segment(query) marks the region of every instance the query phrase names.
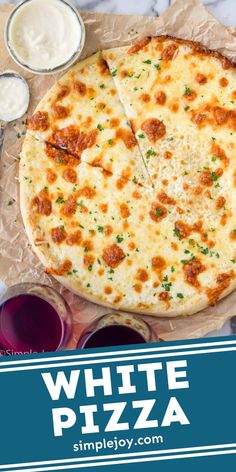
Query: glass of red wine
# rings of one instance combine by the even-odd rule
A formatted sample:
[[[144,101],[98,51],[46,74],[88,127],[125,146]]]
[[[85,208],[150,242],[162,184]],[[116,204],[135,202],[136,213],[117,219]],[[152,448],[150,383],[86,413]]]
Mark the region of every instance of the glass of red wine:
[[[23,283],[9,288],[0,299],[0,354],[5,355],[28,354],[61,350],[66,347],[70,337],[71,331],[72,318],[69,306],[60,294],[52,288],[45,285],[29,283]]]
[[[140,344],[159,341],[158,337],[151,327],[142,317],[135,315],[123,313],[110,313],[98,319],[89,326],[82,334],[77,345],[77,349],[81,349],[116,346],[136,344]]]

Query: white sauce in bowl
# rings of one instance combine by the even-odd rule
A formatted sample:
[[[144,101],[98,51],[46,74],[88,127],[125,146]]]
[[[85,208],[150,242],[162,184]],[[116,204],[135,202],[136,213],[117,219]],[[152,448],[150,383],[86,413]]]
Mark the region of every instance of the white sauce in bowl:
[[[75,11],[66,3],[60,0],[29,0],[18,7],[15,11],[12,17],[9,25],[8,36],[9,46],[22,64],[36,70],[47,70],[54,69],[68,62],[80,47],[82,36],[82,28],[78,17]]]
[[[7,122],[14,120],[19,118],[25,114],[28,108],[29,102],[29,90],[27,85],[20,77],[18,78],[15,76],[0,76],[0,119]]]

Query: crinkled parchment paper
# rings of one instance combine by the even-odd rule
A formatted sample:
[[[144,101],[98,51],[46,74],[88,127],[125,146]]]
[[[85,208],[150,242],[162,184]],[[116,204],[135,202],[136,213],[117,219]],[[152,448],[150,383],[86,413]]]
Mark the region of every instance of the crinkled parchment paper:
[[[29,282],[34,281],[52,285],[64,295],[72,308],[74,329],[70,347],[74,347],[81,332],[92,320],[112,310],[91,303],[71,293],[44,273],[44,269],[33,252],[26,237],[20,213],[18,193],[18,157],[25,130],[25,126],[21,119],[8,126],[3,149],[0,166],[0,277],[8,286],[21,282]],[[145,35],[168,34],[202,42],[205,46],[217,50],[236,62],[236,39],[230,30],[213,18],[198,0],[178,0],[159,18],[149,17],[86,13],[81,13],[85,22],[87,38],[82,57],[90,55],[98,49],[102,49],[129,44],[139,36]],[[154,327],[160,337],[165,340],[173,340],[200,337],[215,329],[219,329],[235,313],[236,291],[216,305],[190,317],[182,317],[169,320],[160,318],[146,317]],[[17,68],[10,58],[4,45],[3,34],[5,23],[12,6],[0,4],[0,72],[9,69],[18,70],[29,82],[31,94],[31,100],[29,114],[31,114],[36,105],[53,83],[58,79],[59,75],[43,76],[36,76]]]

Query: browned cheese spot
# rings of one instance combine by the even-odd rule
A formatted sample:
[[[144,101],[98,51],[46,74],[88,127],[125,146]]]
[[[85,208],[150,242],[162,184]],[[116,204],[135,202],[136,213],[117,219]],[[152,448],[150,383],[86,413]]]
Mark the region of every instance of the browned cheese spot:
[[[57,175],[52,169],[48,168],[46,172],[47,182],[51,184],[55,182],[57,178]]]
[[[223,208],[225,206],[226,200],[223,196],[219,196],[216,201],[216,208],[219,209]]]
[[[144,269],[140,269],[142,268],[138,269],[136,275],[136,279],[140,281],[141,282],[146,282],[149,278],[148,272]]]
[[[122,140],[127,148],[127,149],[131,149],[137,145],[137,143],[136,139],[134,135],[131,131],[128,130],[123,128],[119,128],[116,132],[116,137]]]
[[[81,96],[85,96],[87,91],[87,87],[86,84],[78,80],[74,84],[74,88]]]
[[[61,214],[62,214],[67,217],[72,217],[76,212],[77,206],[77,202],[74,196],[69,196],[66,202],[63,206],[61,210]]]
[[[153,202],[149,214],[152,220],[156,222],[160,222],[162,219],[166,217],[168,213],[166,208],[158,203],[154,202],[154,204]]]
[[[129,208],[127,204],[124,203],[120,205],[120,211],[122,218],[128,218],[130,216],[130,212]]]
[[[82,152],[86,149],[92,147],[96,143],[96,139],[98,134],[98,130],[96,129],[92,130],[87,133],[81,133],[78,127],[74,125],[71,125],[67,127],[53,132],[51,139],[50,137],[50,142],[55,145],[63,149],[65,149],[70,153],[74,154],[79,157],[81,156]]]
[[[155,99],[156,103],[160,105],[164,105],[166,101],[167,97],[165,93],[166,92],[160,91],[155,94]]]
[[[72,267],[72,262],[69,260],[65,260],[62,264],[58,266],[58,268],[49,267],[46,269],[46,273],[51,275],[60,276],[66,275],[70,270]]]
[[[200,285],[198,278],[198,275],[204,271],[205,271],[205,267],[201,262],[201,261],[197,259],[195,260],[191,260],[188,262],[184,263],[183,267],[184,275],[185,282],[195,287],[199,287]]]
[[[70,113],[70,109],[69,107],[65,107],[61,105],[55,104],[54,104],[52,108],[53,113],[53,117],[56,119],[61,120],[59,119],[64,119],[68,117]]]
[[[61,244],[66,238],[67,234],[64,228],[59,226],[60,227],[52,228],[51,232],[51,236],[54,243],[59,244]]]
[[[82,241],[82,234],[80,230],[78,230],[73,233],[68,234],[66,238],[66,244],[70,246],[76,245],[80,245]]]
[[[31,203],[32,207],[35,209],[38,214],[48,216],[51,214],[52,208],[52,204],[47,191],[44,189],[40,191],[38,195],[34,197]]]
[[[134,54],[138,52],[148,45],[151,40],[151,38],[147,37],[145,37],[139,40],[135,43],[129,48],[128,53],[129,55]]]
[[[177,45],[173,43],[169,45],[162,51],[161,55],[161,59],[165,61],[170,61],[174,59],[177,55],[178,53],[178,49],[179,49]]]
[[[228,78],[222,77],[219,81],[219,82],[222,88],[223,87],[227,87],[228,83],[229,83],[227,79]]]
[[[196,82],[200,84],[201,85],[203,85],[207,83],[207,79],[206,75],[205,75],[201,73],[197,73],[197,75],[195,77]]]
[[[103,252],[103,259],[109,267],[114,268],[118,267],[118,265],[122,262],[125,257],[125,254],[123,250],[116,244],[112,244],[112,245],[106,247]]]
[[[148,138],[152,143],[156,143],[157,140],[162,138],[166,133],[166,127],[163,122],[155,118],[149,118],[144,122],[142,123],[141,128],[146,134]]]
[[[37,111],[32,117],[27,120],[27,125],[30,130],[37,131],[47,131],[50,125],[48,113],[46,112]]]
[[[63,172],[63,178],[68,182],[72,183],[76,183],[77,181],[77,175],[76,171],[72,168],[66,168]]]
[[[176,202],[175,199],[172,198],[167,195],[164,191],[160,191],[157,196],[158,199],[161,203],[171,205],[175,205]]]
[[[209,303],[211,306],[215,304],[222,294],[228,287],[230,284],[231,280],[233,277],[233,273],[222,273],[217,276],[216,282],[217,286],[214,288],[208,288],[206,289],[206,293],[208,297]]]

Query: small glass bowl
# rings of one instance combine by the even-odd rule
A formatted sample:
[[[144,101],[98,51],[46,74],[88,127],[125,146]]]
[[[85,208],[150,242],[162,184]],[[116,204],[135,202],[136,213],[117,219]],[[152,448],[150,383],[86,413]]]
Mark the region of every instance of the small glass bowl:
[[[78,21],[78,25],[81,31],[81,36],[80,43],[77,49],[69,59],[65,62],[53,68],[48,69],[44,68],[38,69],[32,68],[27,64],[24,63],[18,56],[10,42],[10,31],[11,23],[15,15],[21,7],[27,3],[28,3],[34,0],[22,0],[12,11],[8,18],[5,29],[5,33],[4,37],[6,46],[10,55],[14,62],[27,71],[35,74],[42,75],[47,75],[62,71],[70,67],[79,57],[83,49],[85,41],[85,27],[81,16],[76,8],[67,0],[58,0],[67,6],[74,12],[76,16]]]

